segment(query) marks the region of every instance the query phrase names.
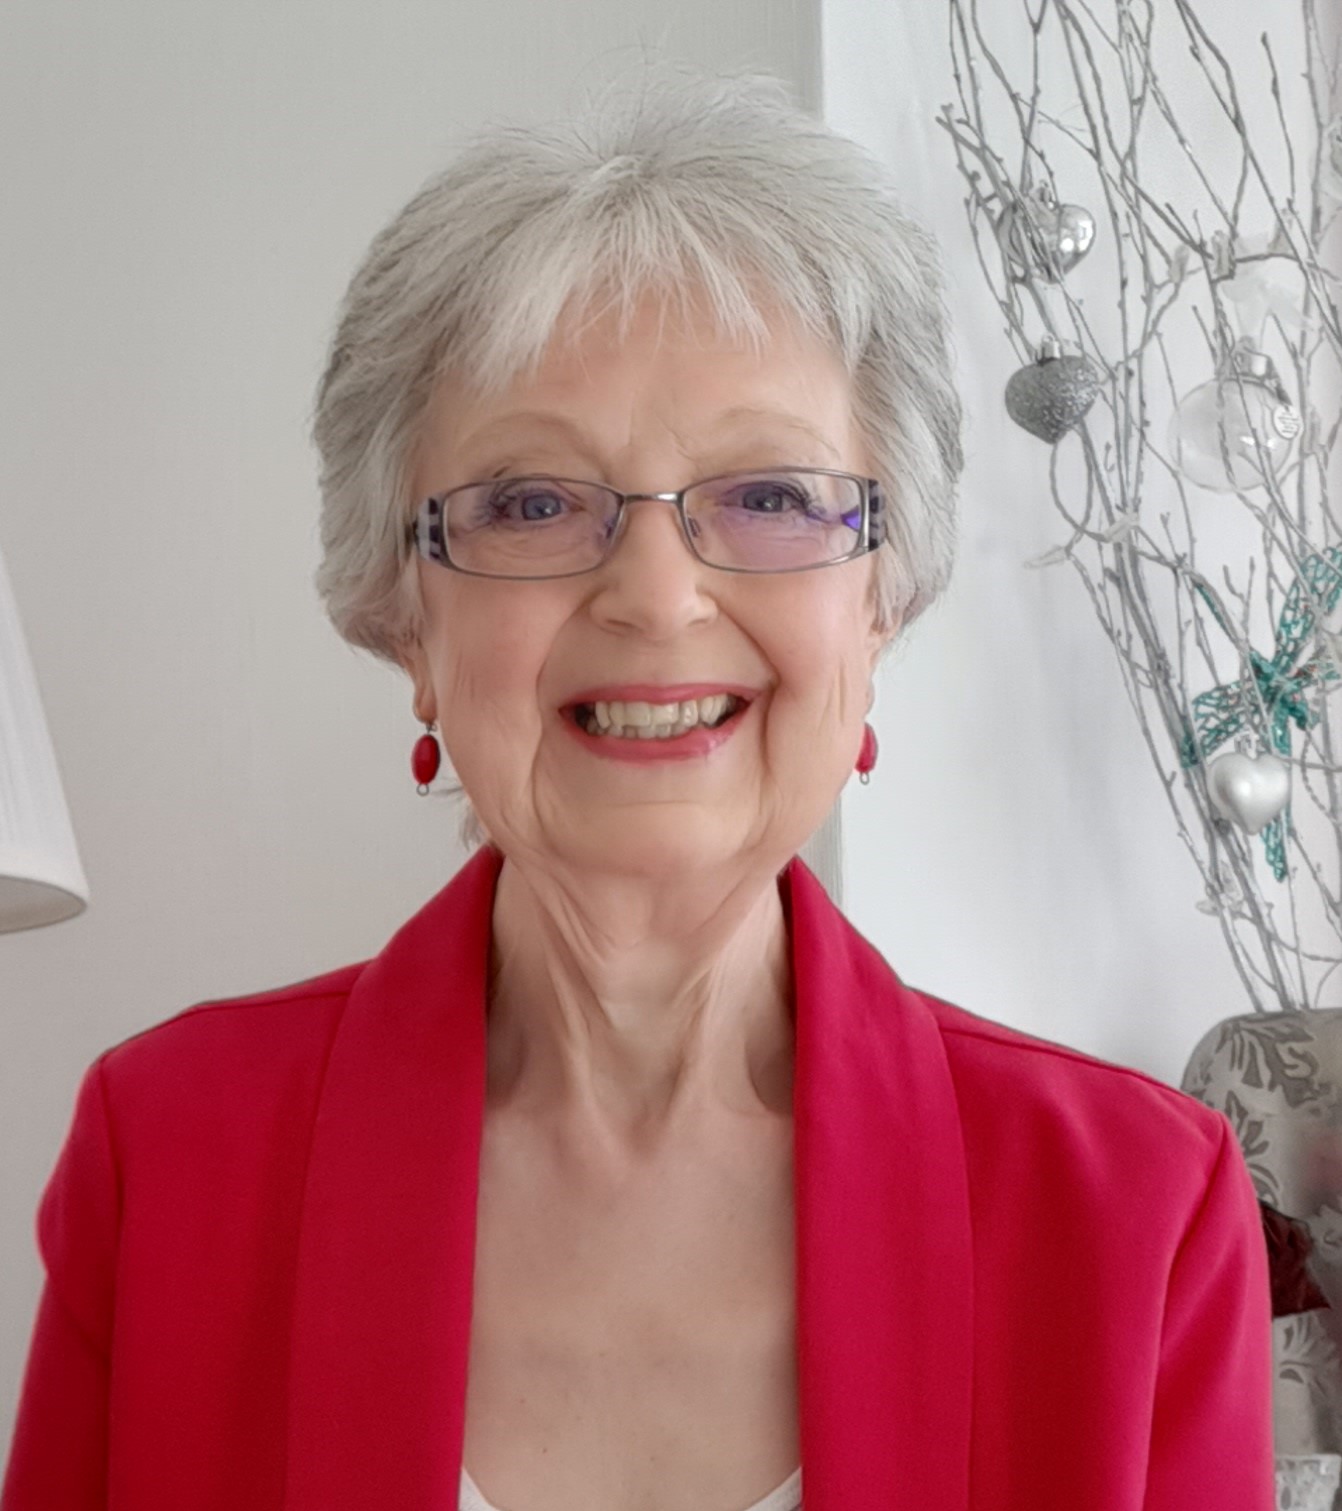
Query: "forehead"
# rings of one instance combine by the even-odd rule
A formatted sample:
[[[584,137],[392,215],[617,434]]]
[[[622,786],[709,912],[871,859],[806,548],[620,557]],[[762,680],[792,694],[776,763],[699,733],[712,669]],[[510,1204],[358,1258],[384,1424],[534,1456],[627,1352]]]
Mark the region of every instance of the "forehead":
[[[843,469],[848,463],[843,449],[822,425],[784,408],[762,404],[739,404],[713,414],[699,429],[697,439],[708,445],[784,439],[823,457],[827,464]],[[501,442],[562,446],[568,443],[580,447],[591,445],[593,431],[576,414],[540,408],[506,408],[470,429],[459,444],[464,449]]]
[[[594,316],[572,311],[562,317],[533,370],[522,373],[501,393],[487,396],[474,391],[464,375],[446,374],[426,410],[420,458],[434,473],[433,486],[443,486],[442,468],[451,463],[468,470],[508,445],[534,448],[534,454],[581,452],[611,457],[639,446],[670,440],[685,457],[707,465],[733,447],[770,446],[796,463],[856,470],[861,466],[853,422],[850,381],[837,354],[791,319],[765,306],[768,331],[756,346],[723,332],[701,300],[681,312],[653,294],[642,297],[622,327],[615,309]]]

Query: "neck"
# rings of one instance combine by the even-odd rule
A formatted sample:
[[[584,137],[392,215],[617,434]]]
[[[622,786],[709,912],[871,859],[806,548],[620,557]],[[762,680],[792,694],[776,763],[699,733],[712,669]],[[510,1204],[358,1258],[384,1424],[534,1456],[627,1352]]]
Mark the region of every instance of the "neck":
[[[494,903],[489,1020],[489,1106],[562,1121],[623,1145],[650,1146],[678,1130],[702,1127],[705,1117],[723,1115],[773,1123],[790,1118],[792,1057],[791,980],[786,926],[774,871],[736,876],[711,885],[700,875],[681,884],[590,875],[569,878],[561,869],[508,860],[500,873]]]

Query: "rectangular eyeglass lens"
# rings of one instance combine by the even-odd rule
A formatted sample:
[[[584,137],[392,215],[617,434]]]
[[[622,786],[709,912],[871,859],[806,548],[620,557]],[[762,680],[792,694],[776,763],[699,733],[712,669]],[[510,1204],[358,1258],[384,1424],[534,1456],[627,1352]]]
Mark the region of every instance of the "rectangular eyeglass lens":
[[[853,478],[815,473],[778,471],[716,480],[690,492],[686,509],[697,532],[696,543],[702,558],[715,564],[768,570],[786,570],[838,560],[850,554],[861,538],[862,486]]]
[[[615,516],[616,501],[609,492],[568,480],[538,477],[506,480],[460,489],[447,497],[447,545],[452,560],[467,570],[506,576],[544,575],[583,570],[599,562]]]

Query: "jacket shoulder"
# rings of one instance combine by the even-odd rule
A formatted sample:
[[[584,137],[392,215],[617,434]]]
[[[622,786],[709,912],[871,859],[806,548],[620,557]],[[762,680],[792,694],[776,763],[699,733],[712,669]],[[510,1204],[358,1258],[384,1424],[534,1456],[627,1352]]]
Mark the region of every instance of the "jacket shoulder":
[[[1025,1231],[1047,1236],[1047,1245],[1074,1275],[1084,1274],[1100,1252],[1115,1275],[1166,1275],[1208,1204],[1234,1212],[1236,1243],[1262,1244],[1249,1174],[1232,1127],[1223,1114],[1147,1074],[987,1020],[945,1001],[919,993],[936,1019],[956,1096],[976,1224],[985,1233]]]
[[[152,1141],[168,1127],[232,1126],[275,1109],[277,1103],[310,1105],[323,1076],[327,1056],[349,996],[366,964],[360,962],[285,986],[246,995],[199,1002],[106,1048],[93,1063],[104,1083],[113,1120],[129,1145],[135,1145],[137,1132]]]
[[[278,989],[199,1003],[110,1045],[85,1070],[63,1147],[42,1194],[36,1223],[39,1248],[55,1289],[89,1338],[108,1344],[117,1248],[128,1231],[157,1243],[170,1228],[179,1235],[199,1230],[201,1253],[220,1255],[219,1218],[237,1192],[265,1188],[275,1199],[257,1198],[258,1211],[293,1211],[299,1198],[306,1138],[341,1013],[363,966],[356,964]]]
[[[1007,1116],[1016,1128],[1035,1128],[1039,1135],[1056,1141],[1063,1134],[1077,1148],[1109,1147],[1125,1158],[1144,1157],[1163,1165],[1178,1163],[1208,1173],[1219,1157],[1228,1126],[1222,1114],[1149,1074],[998,1023],[925,992],[914,992],[938,1022],[951,1071],[964,1107],[992,1121]]]

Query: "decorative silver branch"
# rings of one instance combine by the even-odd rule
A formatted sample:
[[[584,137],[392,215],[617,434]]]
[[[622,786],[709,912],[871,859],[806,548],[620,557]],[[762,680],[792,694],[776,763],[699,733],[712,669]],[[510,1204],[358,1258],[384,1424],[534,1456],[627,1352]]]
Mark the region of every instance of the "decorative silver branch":
[[[1203,911],[1216,917],[1252,1006],[1280,1010],[1342,1003],[1342,773],[1327,699],[1342,687],[1342,538],[1332,462],[1342,424],[1342,325],[1335,272],[1342,180],[1338,49],[1325,46],[1315,0],[1302,0],[1285,87],[1274,40],[1264,32],[1253,68],[1237,74],[1190,0],[1036,0],[992,6],[993,21],[1009,25],[1010,54],[986,35],[978,0],[948,0],[956,101],[939,114],[967,189],[965,203],[978,265],[1001,310],[1019,371],[1002,364],[1009,413],[1053,449],[1047,485],[1067,538],[1028,565],[1071,563],[1115,652],[1123,684],[1183,842],[1204,880]],[[1194,81],[1176,94],[1199,127],[1186,126],[1164,81],[1192,60]],[[1175,196],[1163,188],[1177,168],[1185,185]],[[1308,141],[1291,122],[1310,118]]]

